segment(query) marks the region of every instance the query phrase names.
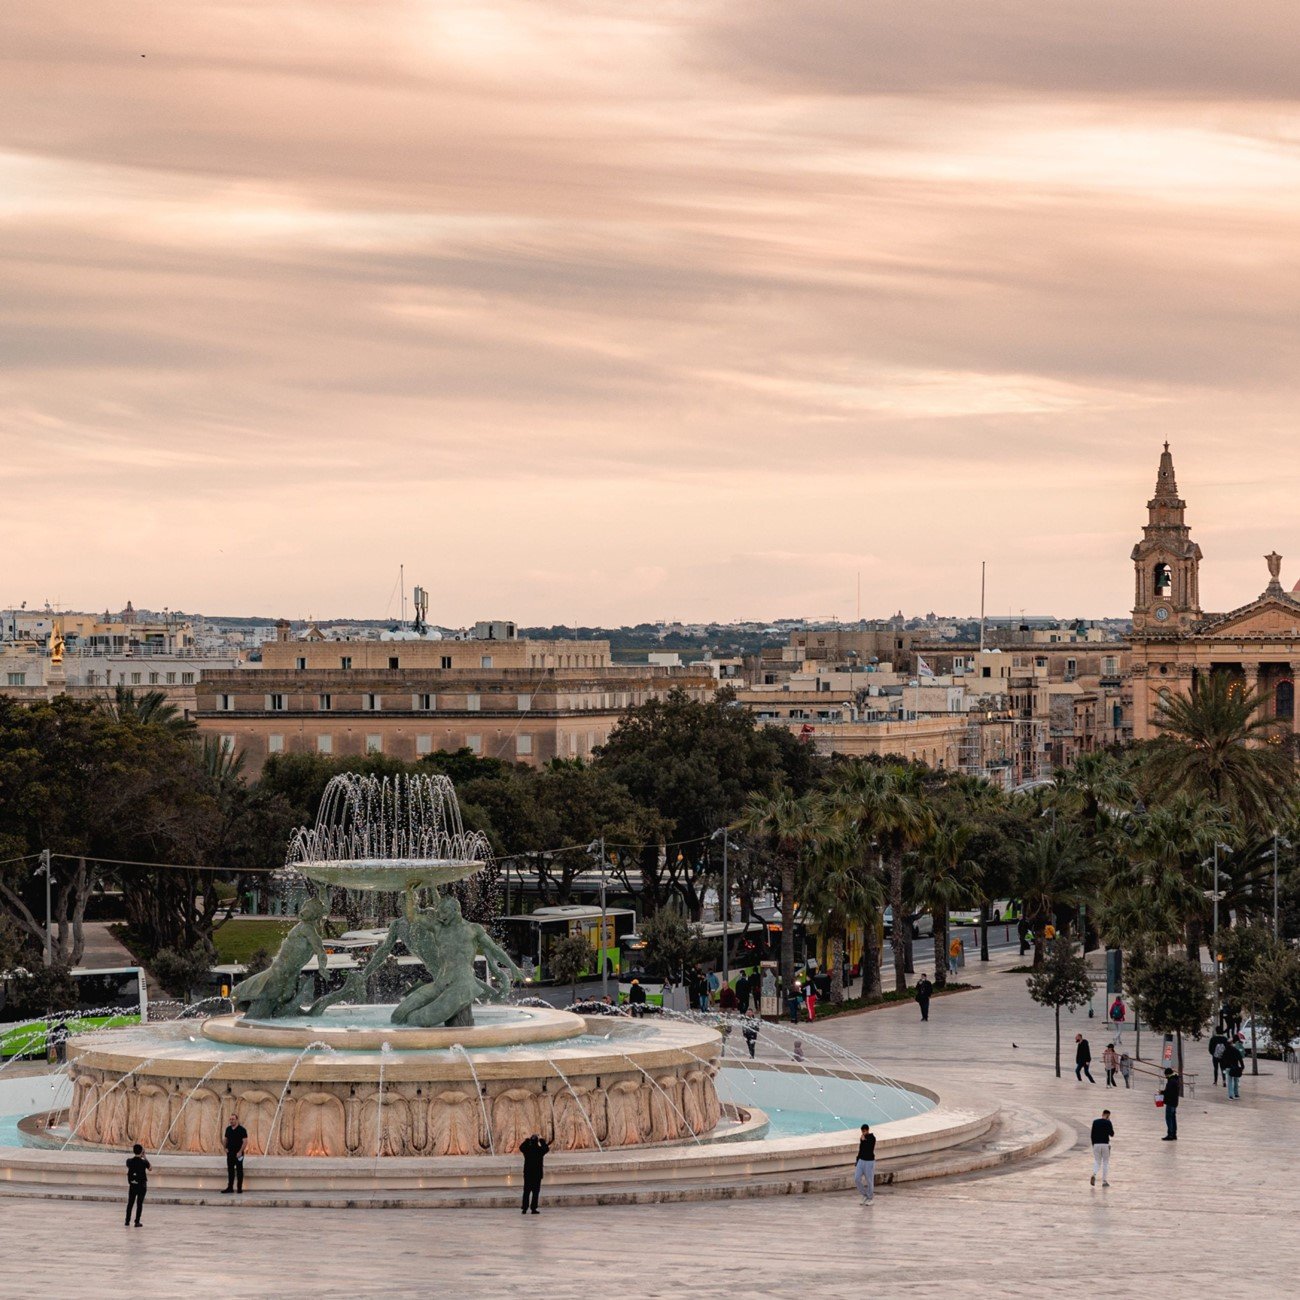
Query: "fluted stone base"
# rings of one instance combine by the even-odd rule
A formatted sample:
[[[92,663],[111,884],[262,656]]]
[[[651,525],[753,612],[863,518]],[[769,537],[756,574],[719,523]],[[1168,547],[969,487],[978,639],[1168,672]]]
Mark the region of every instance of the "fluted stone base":
[[[514,1152],[525,1137],[538,1132],[558,1150],[571,1151],[685,1141],[713,1130],[721,1115],[714,1083],[721,1040],[712,1029],[691,1025],[592,1019],[587,1029],[602,1036],[600,1044],[472,1053],[431,1050],[315,1053],[232,1051],[196,1038],[189,1025],[163,1025],[80,1037],[69,1055],[73,1095],[69,1117],[76,1142],[119,1147],[138,1141],[149,1150],[220,1154],[226,1119],[236,1110],[249,1134],[249,1153],[309,1157],[473,1156]]]

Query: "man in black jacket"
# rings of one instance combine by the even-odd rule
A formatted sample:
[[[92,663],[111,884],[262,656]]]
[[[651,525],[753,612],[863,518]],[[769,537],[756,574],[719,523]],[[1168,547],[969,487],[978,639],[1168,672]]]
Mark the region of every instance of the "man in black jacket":
[[[1082,1082],[1082,1076],[1086,1074],[1089,1083],[1096,1083],[1090,1071],[1091,1052],[1089,1041],[1079,1032],[1075,1038],[1076,1046],[1076,1079]]]
[[[933,986],[927,974],[923,974],[916,984],[914,992],[916,1000],[921,1012],[922,1021],[928,1021],[930,1003],[933,991]]]
[[[872,1204],[874,1200],[874,1172],[876,1139],[868,1124],[862,1124],[860,1132],[860,1139],[855,1163],[854,1180],[861,1197],[863,1206]]]
[[[147,1177],[151,1164],[144,1156],[144,1147],[138,1143],[133,1146],[133,1154],[126,1162],[128,1181],[128,1197],[125,1222],[126,1226],[131,1226],[133,1209],[135,1226],[141,1226],[141,1213],[147,1190]]]
[[[1217,1027],[1208,1040],[1208,1050],[1212,1060],[1213,1070],[1213,1084],[1218,1085],[1222,1059],[1229,1040],[1221,1027]]]
[[[1098,1173],[1102,1174],[1102,1187],[1109,1187],[1108,1174],[1110,1151],[1110,1142],[1114,1135],[1114,1128],[1110,1117],[1112,1112],[1107,1109],[1102,1112],[1101,1116],[1092,1122],[1090,1139],[1094,1156],[1094,1165],[1090,1183],[1095,1187]]]
[[[1172,1068],[1165,1067],[1165,1081],[1162,1092],[1167,1132],[1162,1141],[1177,1141],[1177,1111],[1180,1099],[1180,1078]]]
[[[544,1158],[549,1150],[549,1144],[536,1134],[532,1134],[522,1143],[519,1149],[524,1158],[523,1196],[521,1213],[529,1213],[538,1214],[538,1198],[543,1178],[543,1166]]]

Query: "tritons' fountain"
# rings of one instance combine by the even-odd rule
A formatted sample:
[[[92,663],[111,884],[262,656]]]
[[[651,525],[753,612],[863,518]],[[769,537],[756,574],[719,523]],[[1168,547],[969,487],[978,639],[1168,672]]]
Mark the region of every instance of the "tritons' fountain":
[[[709,1024],[594,1017],[507,1001],[520,972],[483,927],[464,918],[456,898],[437,889],[478,873],[491,859],[486,840],[464,829],[454,789],[444,776],[378,778],[347,774],[329,782],[315,826],[298,830],[290,843],[287,868],[321,886],[404,894],[404,908],[368,961],[334,991],[316,997],[311,960],[325,973],[324,902],[309,899],[270,967],[235,986],[233,1000],[243,1013],[189,1021],[79,1036],[69,1050],[71,1090],[64,1143],[119,1147],[138,1141],[149,1151],[219,1155],[226,1120],[235,1113],[247,1129],[249,1154],[291,1157],[474,1157],[515,1153],[524,1137],[539,1132],[558,1150],[579,1151],[701,1141],[725,1119],[715,1084],[724,1037]],[[370,1003],[368,995],[382,967],[401,945],[428,977],[394,1005]],[[739,1123],[741,1113],[732,1107],[726,1123]],[[483,976],[474,969],[479,953],[486,961]]]

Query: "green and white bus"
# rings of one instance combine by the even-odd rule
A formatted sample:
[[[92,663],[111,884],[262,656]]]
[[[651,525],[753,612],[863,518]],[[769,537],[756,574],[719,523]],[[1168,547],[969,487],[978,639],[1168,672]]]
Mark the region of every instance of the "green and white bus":
[[[606,908],[603,943],[600,936],[602,911],[597,905],[558,905],[541,907],[527,914],[494,918],[492,925],[506,951],[532,982],[544,983],[549,981],[548,964],[550,950],[559,939],[579,934],[587,939],[592,949],[589,967],[580,975],[582,979],[600,979],[602,956],[611,977],[617,978],[620,970],[621,941],[635,931],[636,915],[635,910],[623,908]]]
[[[14,1010],[20,1004],[20,983],[28,977],[25,971],[13,971],[0,976],[0,1058],[46,1056],[51,1045],[51,1032],[61,1026],[69,1034],[148,1021],[148,1000],[143,968],[136,966],[117,968],[74,968],[70,973],[76,992],[73,1004],[49,1016],[37,1017]]]

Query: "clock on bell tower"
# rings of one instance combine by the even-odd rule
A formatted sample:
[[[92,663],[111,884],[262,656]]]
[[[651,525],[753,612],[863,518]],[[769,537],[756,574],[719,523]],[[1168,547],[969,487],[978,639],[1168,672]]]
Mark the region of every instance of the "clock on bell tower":
[[[1199,604],[1199,563],[1202,557],[1200,548],[1190,537],[1189,529],[1184,519],[1185,502],[1179,497],[1172,458],[1167,441],[1160,459],[1154,496],[1148,503],[1148,522],[1143,529],[1143,537],[1132,551],[1135,572],[1134,633],[1158,633],[1188,630],[1202,616]]]

